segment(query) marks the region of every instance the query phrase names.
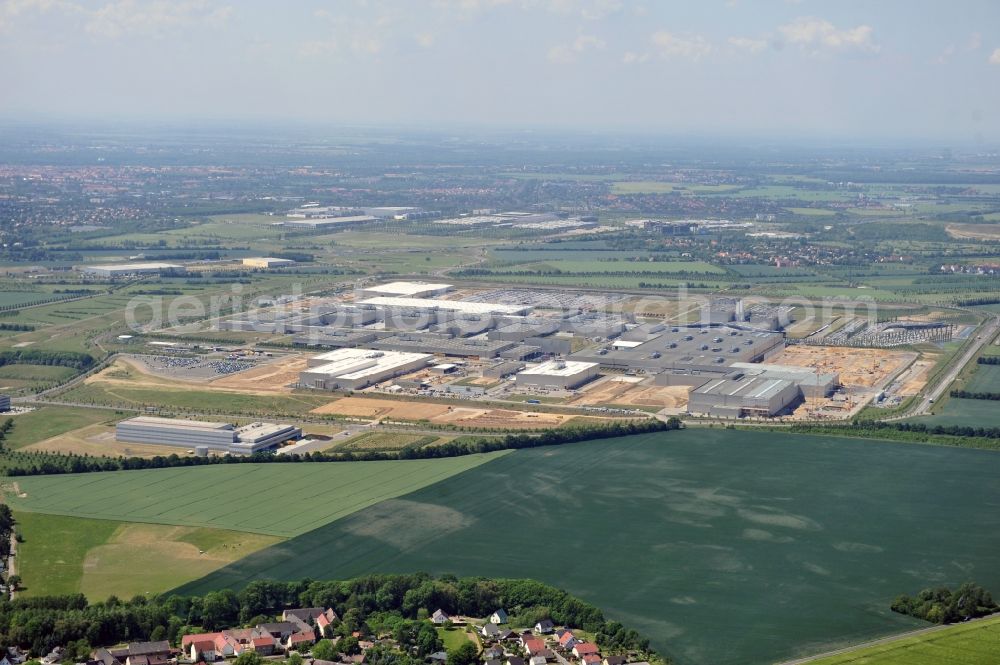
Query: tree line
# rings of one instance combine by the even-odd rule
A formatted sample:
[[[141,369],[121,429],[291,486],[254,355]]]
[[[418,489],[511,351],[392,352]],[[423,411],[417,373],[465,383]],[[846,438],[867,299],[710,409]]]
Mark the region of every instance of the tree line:
[[[48,653],[53,647],[72,645],[76,656],[95,647],[136,641],[165,640],[177,646],[184,634],[263,624],[290,607],[332,607],[342,619],[331,634],[320,637],[376,637],[390,630],[403,644],[427,651],[441,646],[424,626],[431,612],[439,608],[449,614],[483,617],[500,608],[506,609],[514,626],[526,626],[544,618],[593,633],[598,644],[610,654],[636,650],[649,659],[658,659],[647,638],[617,622],[607,620],[599,608],[556,588],[533,580],[443,576],[415,573],[364,576],[344,581],[253,581],[241,590],[225,589],[200,596],[159,595],[148,598],[140,594],[127,602],[112,596],[105,601],[92,604],[81,594],[0,600],[0,643],[27,649],[36,656]],[[335,646],[340,649],[351,648],[343,639]]]
[[[671,418],[666,422],[654,419],[624,422],[618,421],[605,425],[547,430],[540,434],[521,433],[491,438],[473,438],[453,441],[437,446],[409,446],[397,451],[349,451],[333,453],[315,452],[299,454],[276,455],[272,452],[260,452],[246,456],[222,456],[200,457],[171,455],[148,458],[132,457],[96,457],[42,453],[36,459],[21,451],[16,461],[11,460],[6,471],[7,476],[51,475],[108,471],[185,467],[220,464],[340,462],[445,458],[510,449],[523,449],[679,429],[681,424],[679,419]]]
[[[977,358],[977,364],[984,365],[1000,365],[1000,355],[995,356],[981,356]]]
[[[1000,427],[981,427],[958,425],[946,425],[906,422],[856,421],[847,425],[841,426],[801,425],[793,425],[787,430],[796,433],[823,433],[849,430],[855,432],[867,433],[877,437],[878,432],[890,431],[905,432],[921,434],[1000,439]]]
[[[27,324],[9,323],[0,323],[0,331],[13,331],[22,332],[33,331],[36,329],[35,326]]]
[[[33,350],[19,349],[0,352],[0,366],[12,364],[22,364],[52,366],[62,366],[80,370],[89,369],[94,363],[94,359],[91,355],[79,352]]]
[[[1000,606],[993,599],[989,592],[976,584],[970,582],[960,585],[955,591],[944,587],[930,588],[920,591],[914,598],[904,594],[896,598],[891,606],[892,611],[939,624],[948,624],[988,615],[1000,611]]]
[[[1000,393],[994,392],[977,392],[961,389],[959,390],[951,390],[948,394],[952,397],[966,399],[970,399],[994,401],[1000,401]]]

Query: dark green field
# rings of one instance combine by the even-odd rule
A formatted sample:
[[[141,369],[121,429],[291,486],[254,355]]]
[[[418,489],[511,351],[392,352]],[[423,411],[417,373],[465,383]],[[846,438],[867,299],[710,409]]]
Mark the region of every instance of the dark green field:
[[[913,421],[930,425],[955,426],[1000,427],[1000,403],[989,400],[967,399],[949,397],[941,404],[934,407],[935,414],[914,418]]]
[[[242,585],[254,578],[345,578],[372,571],[413,571],[535,578],[552,583],[601,606],[607,614],[648,634],[657,648],[685,664],[767,663],[801,654],[813,653],[922,625],[888,611],[893,596],[932,584],[953,584],[972,579],[992,589],[1000,588],[996,553],[1000,543],[1000,454],[984,451],[842,439],[700,429],[517,452],[400,498],[386,501],[254,555],[180,589],[192,593]]]

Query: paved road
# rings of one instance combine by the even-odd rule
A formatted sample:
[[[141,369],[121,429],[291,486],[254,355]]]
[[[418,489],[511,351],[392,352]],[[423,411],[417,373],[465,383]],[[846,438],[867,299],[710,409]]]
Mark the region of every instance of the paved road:
[[[929,411],[931,407],[951,385],[966,365],[974,359],[982,348],[995,338],[1000,327],[1000,317],[994,317],[979,329],[973,341],[957,360],[953,360],[950,367],[940,378],[933,388],[926,391],[920,399],[916,406],[912,407],[906,414],[885,419],[888,420],[897,420],[925,414]]]
[[[818,660],[848,653],[861,649],[885,644],[911,637],[939,631],[955,626],[955,624],[937,625],[893,635],[867,642],[827,652],[780,663],[777,665],[803,665]],[[998,614],[992,614],[969,621],[973,622],[981,621],[998,616]]]

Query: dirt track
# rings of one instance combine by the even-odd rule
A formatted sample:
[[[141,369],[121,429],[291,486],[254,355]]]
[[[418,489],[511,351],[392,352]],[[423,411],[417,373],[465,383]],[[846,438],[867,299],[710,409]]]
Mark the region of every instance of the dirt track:
[[[464,406],[451,406],[443,404],[355,397],[344,397],[310,411],[316,414],[334,414],[379,419],[426,420],[433,423],[486,428],[510,428],[529,429],[557,427],[572,419],[578,419],[585,416],[563,414],[541,413],[491,408],[480,408]]]

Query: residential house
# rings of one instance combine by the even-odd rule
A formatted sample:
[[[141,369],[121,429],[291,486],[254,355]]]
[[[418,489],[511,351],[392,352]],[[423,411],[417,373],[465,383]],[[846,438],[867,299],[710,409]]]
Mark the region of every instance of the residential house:
[[[249,643],[249,647],[262,656],[266,656],[273,655],[275,651],[277,641],[270,633],[264,632],[255,632]]]
[[[192,661],[197,662],[201,661],[207,663],[213,662],[219,658],[216,650],[214,637],[213,639],[204,639],[196,641],[192,641],[189,645],[189,650],[187,653]]]
[[[579,641],[572,632],[568,630],[560,631],[562,634],[558,636],[558,642],[561,648],[568,650],[572,649],[575,644]]]
[[[555,652],[548,648],[544,648],[535,655],[539,656],[549,661],[556,661],[557,659]]]
[[[164,640],[160,641],[129,643],[126,647],[114,648],[107,650],[109,655],[115,660],[126,665],[165,665],[174,662],[173,653],[168,642]]]
[[[511,630],[507,629],[506,630],[502,629],[499,634],[498,637],[499,640],[514,640],[518,638],[518,634]]]
[[[529,660],[530,665],[546,665],[546,661],[544,657],[535,655],[537,656],[532,656]]]
[[[545,649],[545,644],[543,640],[539,638],[528,638],[526,639],[522,639],[522,642],[524,649],[529,656],[533,656],[538,654]]]
[[[600,655],[598,647],[592,643],[584,641],[579,641],[573,647],[572,652],[574,656],[582,659],[584,655],[590,654],[595,655]]]
[[[586,654],[582,657],[581,662],[585,665],[600,665],[602,661],[601,656],[597,654]]]
[[[493,624],[500,625],[506,624],[508,621],[508,616],[504,609],[501,608],[495,611],[489,618],[489,622]]]
[[[267,633],[276,640],[280,642],[284,642],[293,634],[300,631],[301,626],[295,622],[287,621],[260,624],[255,627],[258,633]]]
[[[503,648],[497,645],[492,646],[488,647],[484,650],[483,655],[484,660],[500,660],[504,657],[504,652]]]
[[[7,647],[6,654],[7,660],[13,665],[19,665],[27,661],[28,657],[26,653],[21,651],[17,646]]]
[[[284,643],[287,650],[295,650],[306,649],[316,642],[315,636],[312,630],[311,630],[295,633],[288,637],[285,643]]]
[[[0,658],[0,665],[13,665],[13,664],[9,659],[9,657],[5,654],[3,654]]]
[[[339,619],[339,617],[333,609],[328,609],[316,617],[315,624],[319,630],[321,636],[328,636],[331,632],[333,626]]]
[[[121,661],[116,658],[107,648],[99,648],[92,651],[91,658],[88,662],[88,665],[122,665]]]
[[[447,651],[439,651],[431,654],[427,657],[430,663],[445,663],[447,660]]]
[[[440,609],[437,609],[430,618],[434,624],[440,625],[450,621],[450,616]]]
[[[520,657],[512,656],[507,658],[506,665],[525,665],[525,660]]]
[[[480,630],[483,637],[489,639],[497,639],[500,633],[500,629],[498,628],[497,624],[493,623],[486,623]]]
[[[64,651],[63,647],[57,646],[48,654],[41,659],[41,663],[44,665],[54,665],[61,662]]]
[[[310,625],[314,624],[317,617],[325,612],[324,608],[315,607],[313,608],[303,608],[287,609],[282,612],[282,621],[291,621],[295,618]]]
[[[555,627],[553,622],[549,619],[545,619],[535,624],[534,630],[539,633],[544,634],[548,634],[553,632]]]
[[[627,663],[627,659],[625,656],[617,655],[610,655],[605,657],[602,661],[603,665],[624,665]]]

